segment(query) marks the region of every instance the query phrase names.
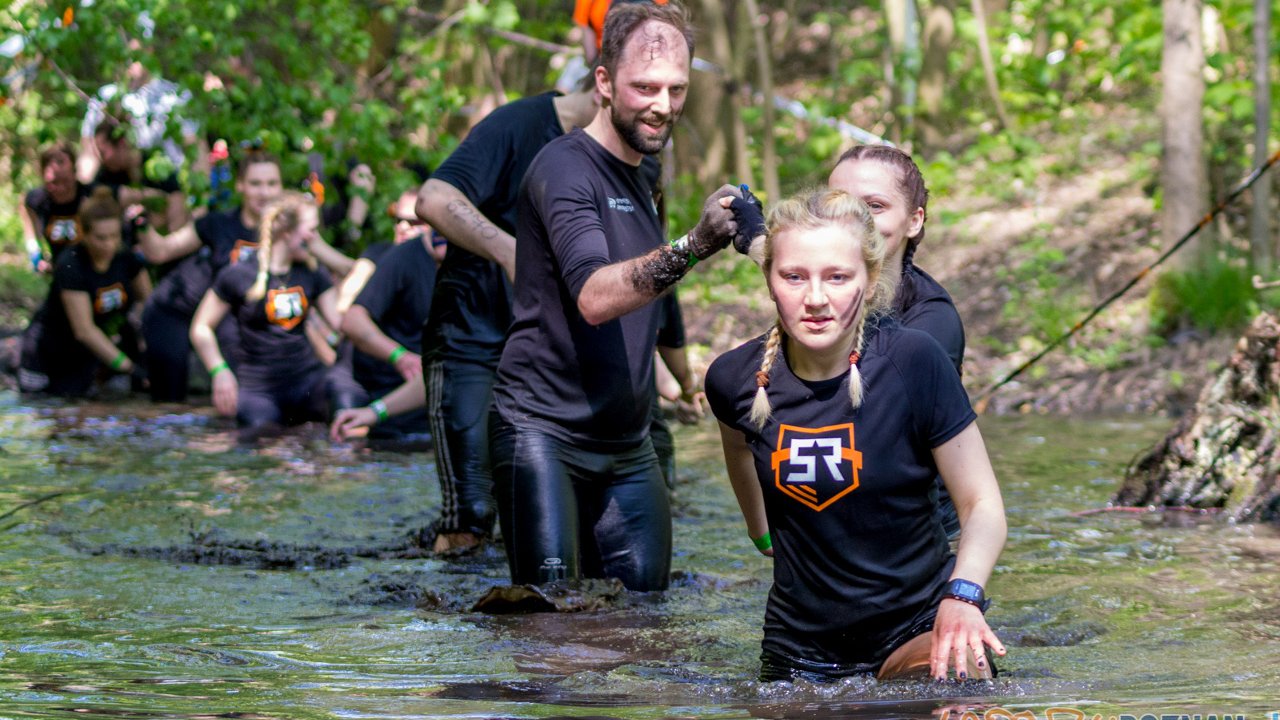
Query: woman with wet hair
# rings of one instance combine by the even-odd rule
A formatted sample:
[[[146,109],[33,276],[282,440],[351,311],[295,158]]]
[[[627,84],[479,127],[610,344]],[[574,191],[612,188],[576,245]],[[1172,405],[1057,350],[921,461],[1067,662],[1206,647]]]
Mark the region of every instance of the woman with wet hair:
[[[720,423],[728,473],[755,547],[774,558],[774,582],[766,609],[761,672],[762,680],[827,679],[870,673],[883,679],[917,674],[992,677],[986,645],[1002,656],[1005,650],[986,622],[984,589],[1005,540],[1006,526],[1001,495],[963,386],[944,352],[929,335],[900,326],[889,312],[892,285],[885,278],[888,243],[875,226],[873,210],[854,196],[838,190],[811,191],[779,203],[770,213],[765,237],[752,252],[760,261],[779,317],[771,331],[719,357],[707,372],[707,396]],[[952,552],[935,514],[934,477],[940,473],[956,501],[962,529],[957,553]]]
[[[289,192],[268,207],[261,220],[258,249],[252,261],[233,264],[222,270],[200,303],[192,322],[190,340],[211,376],[214,405],[221,414],[236,417],[244,439],[252,439],[279,427],[327,417],[325,370],[307,337],[304,326],[314,304],[332,326],[337,326],[336,295],[328,272],[317,265],[307,246],[318,232],[319,214],[313,199],[300,193]],[[240,366],[233,371],[229,366],[213,329],[229,314],[237,319],[242,340]]]
[[[188,338],[193,313],[218,273],[227,266],[252,258],[257,249],[260,223],[265,210],[282,192],[281,168],[275,156],[249,148],[240,159],[235,186],[242,204],[227,211],[213,212],[185,225],[169,235],[162,235],[149,228],[140,233],[138,246],[149,262],[158,265],[177,263],[160,281],[154,295],[145,308],[143,322],[151,380],[151,398],[158,402],[179,402],[187,399],[190,345]],[[234,320],[218,326],[218,340],[233,365],[237,365],[239,340]]]
[[[79,241],[63,250],[57,257],[50,292],[24,335],[19,383],[22,390],[68,396],[84,396],[90,393],[96,380],[104,373],[132,374],[139,357],[137,334],[128,316],[132,308],[150,295],[151,282],[142,262],[122,244],[122,210],[107,187],[99,187],[81,203],[74,222],[82,231]]]
[[[876,228],[887,244],[884,271],[892,312],[901,325],[926,332],[942,346],[958,373],[962,372],[965,341],[963,323],[950,295],[934,278],[914,264],[914,255],[924,237],[927,214],[928,191],[920,170],[910,155],[897,148],[884,145],[862,145],[850,148],[841,155],[828,179],[828,186],[847,192],[862,200],[872,212]],[[950,536],[955,536],[959,529],[954,506],[939,478],[939,518]]]

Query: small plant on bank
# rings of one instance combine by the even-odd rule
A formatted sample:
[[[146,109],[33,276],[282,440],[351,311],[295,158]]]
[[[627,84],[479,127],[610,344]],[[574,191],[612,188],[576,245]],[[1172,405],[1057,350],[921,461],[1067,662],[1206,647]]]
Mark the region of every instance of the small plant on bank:
[[[1152,331],[1167,338],[1179,332],[1193,329],[1209,332],[1242,330],[1260,310],[1258,292],[1252,287],[1250,272],[1242,259],[1213,256],[1202,267],[1186,271],[1170,271],[1159,276],[1149,297]]]

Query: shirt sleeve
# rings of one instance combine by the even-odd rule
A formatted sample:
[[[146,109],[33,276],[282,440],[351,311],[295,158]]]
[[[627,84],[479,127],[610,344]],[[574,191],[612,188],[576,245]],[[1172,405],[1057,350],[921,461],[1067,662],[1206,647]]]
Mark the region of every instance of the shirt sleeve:
[[[506,160],[514,156],[512,146],[515,141],[512,135],[519,129],[504,121],[505,114],[496,117],[492,115],[472,129],[467,137],[431,176],[453,186],[478,208],[492,200],[509,181],[505,166]]]
[[[245,293],[256,278],[257,263],[247,263],[242,265],[228,265],[221,270],[216,277],[211,289],[219,298],[233,307],[237,307],[243,303]],[[252,272],[253,278],[246,277]],[[247,278],[250,284],[244,283]]]
[[[553,181],[546,176],[550,163],[542,166],[542,177],[534,178],[529,187],[534,207],[539,211],[546,229],[552,252],[571,296],[575,304],[584,284],[594,272],[610,263],[609,251],[603,221],[589,181],[585,179],[585,173],[565,172],[565,168],[556,168],[558,177]]]
[[[71,248],[68,248],[58,255],[56,267],[54,273],[54,282],[60,290],[87,292],[93,292],[81,262],[79,254]]]
[[[925,332],[935,339],[946,353],[956,371],[960,372],[962,367],[965,343],[963,324],[957,311],[953,305],[940,299],[923,302],[912,308],[909,318],[904,318],[904,325]]]
[[[942,347],[929,335],[908,330],[902,333],[902,338],[895,349],[894,363],[907,379],[906,385],[917,434],[932,448],[938,447],[957,435],[977,418],[959,377]]]
[[[353,302],[365,308],[376,325],[381,323],[384,316],[394,302],[398,285],[399,263],[394,262],[395,255],[389,255],[386,262],[378,264],[373,274],[366,283]]]

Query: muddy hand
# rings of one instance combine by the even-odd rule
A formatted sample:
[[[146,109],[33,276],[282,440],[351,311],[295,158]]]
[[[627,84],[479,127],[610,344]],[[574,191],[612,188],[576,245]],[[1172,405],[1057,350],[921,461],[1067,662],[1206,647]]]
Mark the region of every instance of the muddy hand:
[[[729,208],[729,204],[732,199],[741,197],[741,190],[730,185],[724,185],[709,196],[705,202],[700,220],[693,230],[689,232],[689,251],[700,260],[705,259],[727,246],[733,239],[738,229],[733,213]]]

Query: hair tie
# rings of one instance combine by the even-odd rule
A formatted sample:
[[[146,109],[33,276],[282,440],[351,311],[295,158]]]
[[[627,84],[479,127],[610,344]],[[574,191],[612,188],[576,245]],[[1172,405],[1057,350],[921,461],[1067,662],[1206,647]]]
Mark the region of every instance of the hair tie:
[[[855,351],[849,354],[849,361],[850,365],[856,365],[859,361],[861,356],[859,352]]]
[[[756,371],[756,378],[757,386],[761,388],[767,388],[769,384],[768,372],[762,371]]]

